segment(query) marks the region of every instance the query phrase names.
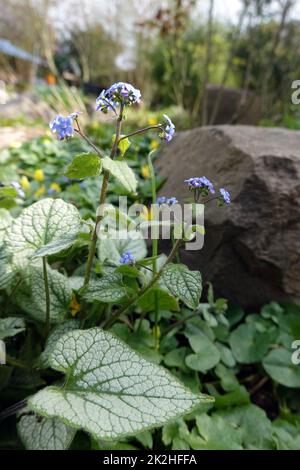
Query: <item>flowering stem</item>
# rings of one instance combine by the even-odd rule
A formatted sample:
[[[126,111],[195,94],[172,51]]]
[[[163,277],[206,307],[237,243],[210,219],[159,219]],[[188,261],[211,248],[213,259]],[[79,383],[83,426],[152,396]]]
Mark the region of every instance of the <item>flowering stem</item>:
[[[92,147],[99,156],[100,158],[104,157],[104,155],[96,145],[82,132],[79,126],[78,125],[78,129],[73,129]]]
[[[47,259],[48,258],[44,257],[42,258],[43,262],[43,272],[45,291],[46,308],[45,325],[45,337],[47,338],[49,334],[50,330],[50,295],[48,278],[47,267]]]
[[[156,180],[155,173],[151,157],[151,152],[148,156],[148,165],[150,170],[152,190],[152,203],[155,204],[157,199],[156,186]],[[154,258],[152,264],[153,272],[154,277],[157,272],[157,262],[156,258],[158,254],[158,240],[155,235],[152,240],[152,257]],[[158,343],[158,335],[157,337],[158,329],[158,317],[159,313],[158,302],[158,296],[157,291],[154,296],[155,314],[155,331],[156,343]]]
[[[88,285],[90,280],[93,262],[96,253],[97,237],[97,233],[104,215],[100,213],[96,218],[95,227],[92,236],[89,252],[87,264],[84,281],[84,286]],[[123,118],[123,114],[124,106],[121,105],[120,109],[120,113],[117,120],[116,126],[116,130],[115,139],[111,150],[110,157],[112,160],[115,157],[120,139],[121,127]],[[99,205],[100,207],[105,203],[108,185],[110,174],[108,171],[104,171],[100,194],[99,199]]]
[[[166,265],[170,263],[174,258],[183,240],[177,240],[168,257],[166,261],[160,270],[155,274],[150,282],[144,288],[140,290],[138,294],[133,297],[120,309],[115,312],[112,317],[105,322],[102,326],[104,328],[110,328],[118,319],[121,315],[127,312],[129,308],[133,306],[136,302],[138,300],[142,298],[156,283],[159,280]]]
[[[154,126],[150,126],[133,132],[126,135],[120,137],[119,142],[124,139],[137,135],[144,133],[150,130],[158,129],[162,131],[163,132],[164,130],[162,126],[160,125],[156,125]]]

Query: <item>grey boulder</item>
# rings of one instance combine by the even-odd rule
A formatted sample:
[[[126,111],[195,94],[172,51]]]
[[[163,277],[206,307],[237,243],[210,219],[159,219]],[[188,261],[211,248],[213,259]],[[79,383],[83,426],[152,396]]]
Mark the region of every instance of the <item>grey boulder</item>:
[[[168,178],[159,195],[175,196],[182,202],[191,195],[184,184],[185,179],[195,176],[205,176],[213,181],[217,187],[226,187],[232,194],[232,205],[218,208],[215,200],[208,203],[205,210],[206,230],[205,243],[201,252],[189,251],[183,254],[183,259],[190,267],[201,271],[205,280],[212,282],[218,294],[222,295],[246,308],[254,308],[270,300],[299,302],[300,298],[300,132],[278,129],[226,125],[198,128],[177,134],[174,140],[163,148],[156,165],[161,175]]]

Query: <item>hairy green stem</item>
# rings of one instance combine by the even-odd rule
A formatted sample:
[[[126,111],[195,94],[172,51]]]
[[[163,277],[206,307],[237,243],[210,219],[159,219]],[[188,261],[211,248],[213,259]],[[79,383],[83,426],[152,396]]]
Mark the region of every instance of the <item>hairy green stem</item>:
[[[171,325],[163,332],[165,336],[171,332],[174,329],[184,324],[190,320],[190,319],[195,318],[200,316],[200,312],[196,312],[176,322]]]
[[[5,360],[7,365],[11,365],[12,366],[21,368],[26,369],[30,368],[30,366],[22,361],[12,357],[8,355],[7,354]]]
[[[84,286],[88,285],[90,280],[93,262],[96,252],[97,238],[97,233],[100,227],[103,218],[103,214],[99,213],[96,218],[95,227],[92,236],[89,252],[86,270],[84,280]],[[123,112],[124,108],[122,105],[120,108],[120,113],[117,120],[116,127],[116,132],[114,142],[110,154],[110,158],[114,159],[116,155],[120,138],[121,128],[123,117]],[[103,179],[99,199],[99,208],[105,203],[110,173],[106,170],[103,175]]]
[[[43,274],[45,290],[46,309],[45,324],[45,337],[47,338],[49,334],[50,330],[50,295],[48,278],[47,267],[47,259],[48,258],[44,257],[42,258],[43,264]]]
[[[174,259],[182,241],[183,240],[177,240],[168,257],[162,268],[155,274],[150,282],[133,297],[120,309],[115,312],[109,320],[105,322],[102,326],[104,328],[108,328],[112,326],[118,319],[122,315],[127,312],[129,308],[133,306],[136,302],[136,301],[140,299],[154,286],[161,276],[164,268],[168,264]]]
[[[160,125],[156,125],[154,126],[149,126],[145,128],[135,131],[126,135],[120,137],[119,142],[124,139],[147,132],[148,131],[156,129],[159,130],[164,131],[163,127]]]
[[[79,129],[74,129],[80,136],[82,138],[92,147],[100,158],[104,157],[105,156],[95,144],[83,133],[79,127],[77,128]]]
[[[152,204],[155,204],[157,199],[156,186],[156,181],[155,172],[152,161],[151,156],[151,152],[148,156],[148,164],[150,171],[152,191]],[[155,234],[152,240],[152,257],[154,258],[152,264],[153,272],[154,277],[157,272],[157,260],[156,258],[158,254],[158,240]],[[155,291],[154,299],[154,303],[155,311],[154,309],[155,317],[155,332],[156,344],[158,347],[158,338],[157,334],[158,330],[158,318],[159,314],[158,295]]]

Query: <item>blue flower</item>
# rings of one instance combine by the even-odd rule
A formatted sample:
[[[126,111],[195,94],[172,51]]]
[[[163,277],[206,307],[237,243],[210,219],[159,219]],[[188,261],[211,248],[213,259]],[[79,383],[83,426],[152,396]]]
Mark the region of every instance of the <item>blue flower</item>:
[[[210,180],[203,176],[204,177],[195,177],[185,180],[185,182],[188,186],[190,190],[197,190],[204,196],[209,194],[210,193],[214,194],[215,190],[213,185]]]
[[[178,204],[178,200],[174,197],[171,197],[173,198],[169,198],[167,201],[167,204],[170,205],[174,205]]]
[[[96,101],[96,110],[99,110],[105,113],[111,108],[116,113],[116,109],[119,104],[129,105],[140,102],[141,97],[141,93],[139,89],[134,88],[131,84],[122,82],[117,82],[107,89],[102,91]]]
[[[169,142],[173,139],[175,132],[175,126],[171,120],[167,115],[163,115],[164,118],[166,122],[164,125],[164,129],[162,133],[160,135],[164,141]]]
[[[122,253],[120,260],[119,261],[120,264],[124,265],[128,264],[131,265],[135,263],[135,260],[131,252],[129,251]]]
[[[66,117],[65,117],[61,115],[57,115],[50,123],[49,126],[52,132],[57,134],[59,140],[63,140],[72,137],[74,134],[73,120],[77,118],[78,114],[79,113],[73,113]]]
[[[167,198],[163,196],[159,197],[158,197],[156,201],[157,206],[158,205],[161,205],[167,203]]]
[[[161,205],[165,204],[169,205],[173,205],[178,204],[178,200],[175,197],[167,198],[163,196],[157,198],[156,204]]]
[[[220,202],[225,203],[227,205],[229,205],[231,202],[231,198],[230,194],[226,189],[222,188],[220,190]]]

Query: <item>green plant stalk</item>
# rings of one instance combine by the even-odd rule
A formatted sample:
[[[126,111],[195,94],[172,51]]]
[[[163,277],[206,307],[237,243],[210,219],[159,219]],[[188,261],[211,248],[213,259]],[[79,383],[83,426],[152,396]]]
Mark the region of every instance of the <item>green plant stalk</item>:
[[[44,257],[42,258],[43,264],[43,274],[45,290],[46,307],[45,326],[45,337],[47,338],[50,332],[50,295],[48,278],[47,267],[47,259],[48,258]]]
[[[156,186],[156,179],[155,172],[152,161],[151,156],[151,151],[148,156],[148,164],[150,171],[151,180],[152,196],[152,204],[155,204],[157,199]],[[152,263],[153,275],[154,277],[157,272],[157,262],[156,258],[158,254],[158,240],[154,237],[152,240],[152,257],[155,258]],[[158,301],[158,296],[156,292],[154,297],[155,315],[155,331],[156,345],[157,347],[159,342],[157,333],[158,331],[158,318],[159,314]]]
[[[124,307],[116,311],[111,318],[102,325],[103,328],[110,328],[118,319],[121,315],[127,312],[129,308],[135,304],[137,300],[141,299],[155,284],[159,280],[166,265],[170,263],[174,258],[183,240],[177,240],[168,257],[166,261],[162,267],[153,277],[149,284],[148,284],[136,295],[127,302]]]
[[[30,366],[22,361],[12,357],[8,355],[6,355],[6,364],[16,367],[17,367],[21,368],[26,369],[30,368]]]
[[[96,218],[95,228],[92,235],[86,269],[84,280],[84,287],[88,285],[90,280],[93,262],[96,252],[97,238],[97,233],[103,219],[103,215],[99,214]],[[115,139],[111,150],[110,157],[112,159],[114,159],[117,152],[118,146],[120,140],[121,128],[123,117],[123,111],[124,107],[122,105],[120,108],[120,113],[117,120],[116,126],[116,130]],[[100,207],[105,203],[110,173],[106,170],[103,175],[103,179],[99,199],[99,205]]]
[[[119,140],[119,142],[127,138],[133,137],[133,136],[142,134],[148,131],[153,130],[159,130],[162,132],[164,132],[164,128],[160,125],[155,125],[153,126],[149,126],[145,128],[132,132],[126,135],[121,136]]]

